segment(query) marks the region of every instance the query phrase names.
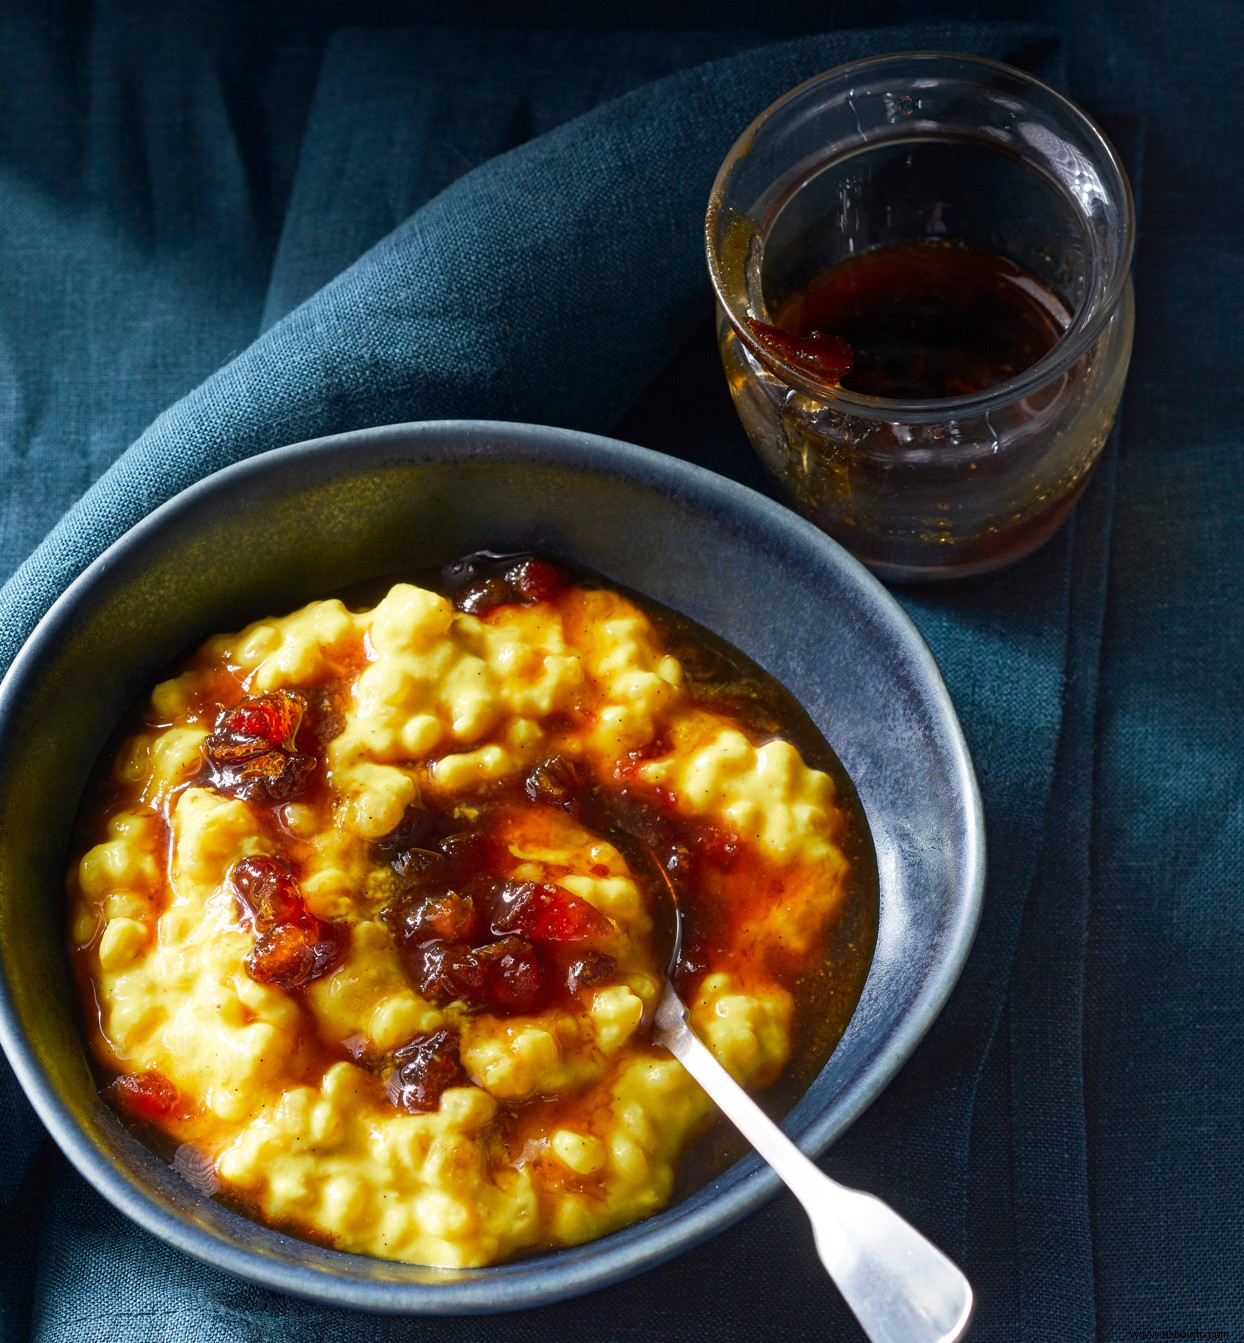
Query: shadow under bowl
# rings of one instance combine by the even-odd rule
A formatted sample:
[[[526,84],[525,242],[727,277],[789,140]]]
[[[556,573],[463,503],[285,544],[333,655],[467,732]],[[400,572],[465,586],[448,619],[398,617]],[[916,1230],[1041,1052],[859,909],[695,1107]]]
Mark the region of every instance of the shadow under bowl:
[[[856,561],[809,523],[742,486],[671,458],[584,433],[513,424],[456,421],[382,427],[280,448],[219,472],[163,505],[111,547],[72,584],[35,631],[0,686],[0,1040],[30,1100],[66,1155],[100,1192],[147,1230],[188,1253],[269,1287],[337,1305],[398,1313],[465,1314],[548,1303],[614,1282],[684,1251],[735,1221],[776,1191],[778,1178],[751,1155],[672,1208],[593,1243],[479,1270],[441,1270],[352,1255],[305,1243],[242,1217],[196,1191],[129,1132],[97,1094],[66,952],[64,879],[74,818],[92,766],[122,716],[171,661],[207,637],[359,582],[429,568],[476,549],[536,550],[567,557],[698,622],[742,650],[797,696],[855,782],[871,827],[880,874],[880,921],[873,965],[846,1035],[783,1125],[810,1155],[822,1151],[858,1117],[907,1058],[942,1006],[964,963],[978,918],[984,877],[983,829],[976,780],[956,716],[930,652],[893,599]]]

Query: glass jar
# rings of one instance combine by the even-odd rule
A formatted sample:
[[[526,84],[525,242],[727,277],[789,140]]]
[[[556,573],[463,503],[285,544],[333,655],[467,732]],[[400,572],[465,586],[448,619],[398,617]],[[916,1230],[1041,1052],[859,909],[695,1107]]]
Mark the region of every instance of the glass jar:
[[[982,573],[1015,561],[1040,546],[1064,520],[1083,490],[1113,424],[1127,371],[1134,328],[1130,273],[1135,215],[1125,171],[1104,134],[1081,110],[1043,82],[1006,65],[961,55],[917,52],[883,56],[838,67],[794,89],[760,115],[736,142],[716,178],[706,220],[707,261],[718,301],[719,348],[737,411],[757,452],[796,506],[881,576],[899,581]],[[1007,257],[1030,273],[1065,309],[1066,328],[1044,355],[987,389],[949,397],[892,400],[826,384],[758,338],[753,323],[771,323],[783,306],[829,268],[873,249],[925,239],[951,240]]]

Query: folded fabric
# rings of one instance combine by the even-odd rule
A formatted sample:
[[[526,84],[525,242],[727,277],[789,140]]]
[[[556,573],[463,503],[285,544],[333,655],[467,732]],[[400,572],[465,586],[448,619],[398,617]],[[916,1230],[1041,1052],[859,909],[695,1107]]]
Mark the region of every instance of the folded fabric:
[[[778,94],[823,68],[876,51],[930,46],[1038,62],[1045,75],[1059,76],[1056,46],[1036,27],[943,25],[825,35],[743,53],[625,92],[645,79],[738,44],[722,38],[535,38],[436,31],[342,33],[328,49],[271,275],[246,290],[268,329],[252,346],[161,416],[69,512],[0,593],[0,667],[72,576],[147,511],[208,472],[270,447],[366,424],[447,416],[496,417],[610,430],[703,321],[709,308],[699,228],[715,168],[745,122]],[[976,1338],[1094,1338],[1095,1315],[1079,1033],[1083,956],[1062,953],[1084,935],[1092,761],[1084,756],[1093,720],[1114,464],[1111,452],[1073,525],[1022,568],[945,593],[904,597],[941,662],[970,738],[985,796],[992,873],[977,950],[951,1005],[902,1076],[825,1163],[835,1173],[887,1197],[968,1265],[983,1298]],[[9,1234],[4,1337],[178,1339],[306,1338],[599,1336],[600,1314],[629,1319],[635,1337],[737,1338],[853,1328],[815,1266],[800,1215],[779,1204],[686,1261],[554,1312],[468,1324],[379,1322],[291,1302],[198,1266],[136,1231],[47,1155],[30,1162],[36,1131],[6,1071],[0,1095],[17,1146],[0,1186],[12,1228],[37,1220],[38,1238]],[[1044,1255],[1038,1226],[1054,1228],[1065,1258]],[[1021,927],[1036,973],[1015,973]],[[711,463],[709,443],[691,433],[683,450]],[[153,192],[159,196],[159,154],[152,154]],[[725,1320],[695,1301],[724,1304]],[[56,1171],[46,1208],[44,1171]]]
[[[708,188],[725,150],[758,108],[817,70],[899,43],[1008,55],[1046,35],[1021,25],[994,31],[948,25],[876,33],[850,32],[792,42],[691,71],[624,96],[463,176],[232,362],[158,419],[65,517],[0,593],[0,665],[6,665],[41,613],[85,562],[157,504],[208,472],[264,449],[346,428],[411,419],[469,416],[545,421],[606,430],[685,339],[702,313],[706,286],[699,239]],[[328,198],[352,199],[335,181],[323,185]]]

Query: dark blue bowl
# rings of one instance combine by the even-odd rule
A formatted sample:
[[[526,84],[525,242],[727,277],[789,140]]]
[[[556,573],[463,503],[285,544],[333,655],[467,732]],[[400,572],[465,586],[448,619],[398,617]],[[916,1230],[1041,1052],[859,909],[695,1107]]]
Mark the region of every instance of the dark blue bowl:
[[[748,654],[798,696],[856,782],[875,840],[881,880],[880,924],[874,963],[845,1038],[784,1124],[807,1153],[819,1153],[857,1119],[911,1052],[942,1006],[964,963],[978,918],[984,875],[982,818],[971,761],[947,692],[924,641],[886,591],[835,543],[787,510],[705,470],[625,444],[570,431],[500,423],[445,422],[374,429],[287,447],[218,472],[154,512],[88,568],[44,618],[0,686],[0,1039],[29,1098],[65,1153],[96,1188],[143,1227],[189,1253],[273,1288],[324,1301],[387,1312],[470,1313],[542,1304],[598,1287],[658,1263],[721,1230],[775,1192],[778,1179],[755,1158],[744,1159],[681,1204],[595,1243],[478,1271],[434,1270],[321,1249],[246,1220],[195,1191],[128,1132],[99,1097],[90,1069],[64,946],[64,879],[72,823],[89,770],[122,714],[170,661],[205,637],[360,581],[433,566],[477,548],[536,549],[565,555],[702,623]]]

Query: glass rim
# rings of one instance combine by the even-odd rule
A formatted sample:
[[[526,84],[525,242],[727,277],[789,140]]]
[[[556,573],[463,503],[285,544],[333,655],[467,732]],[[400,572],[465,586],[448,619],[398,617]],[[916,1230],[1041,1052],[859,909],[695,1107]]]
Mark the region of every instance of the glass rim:
[[[1077,103],[1045,81],[1005,62],[960,52],[936,50],[906,50],[880,54],[837,65],[798,84],[762,110],[739,135],[720,166],[710,192],[704,228],[708,273],[717,301],[746,350],[767,369],[820,402],[854,415],[879,421],[925,423],[987,413],[1037,391],[1067,371],[1095,341],[1118,308],[1128,281],[1135,246],[1136,224],[1133,192],[1122,160],[1100,125]],[[818,382],[793,363],[759,343],[726,290],[714,235],[727,185],[738,164],[752,151],[756,137],[786,107],[812,89],[863,70],[902,60],[917,62],[953,61],[1007,76],[1048,98],[1095,143],[1121,189],[1122,241],[1108,284],[1100,299],[1083,306],[1050,350],[1032,365],[1002,383],[974,393],[946,398],[898,399],[871,396]],[[897,141],[899,136],[879,138],[874,145]],[[855,144],[852,153],[871,147]],[[982,146],[998,149],[983,137]]]

